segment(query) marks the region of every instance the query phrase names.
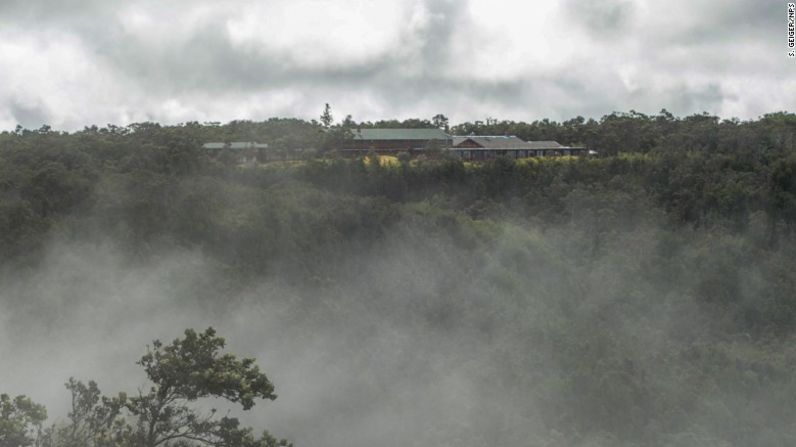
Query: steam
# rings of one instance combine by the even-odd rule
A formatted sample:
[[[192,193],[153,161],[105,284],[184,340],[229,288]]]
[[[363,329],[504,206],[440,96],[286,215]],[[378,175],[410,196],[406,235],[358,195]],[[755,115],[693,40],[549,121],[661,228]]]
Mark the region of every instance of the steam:
[[[132,259],[114,245],[74,240],[53,243],[41,267],[3,271],[0,298],[0,380],[6,393],[25,394],[47,405],[54,420],[65,417],[68,396],[62,384],[70,376],[95,379],[107,394],[145,385],[142,371],[134,364],[152,339],[172,340],[187,327],[214,327],[226,338],[230,352],[255,357],[277,387],[278,400],[262,403],[242,418],[248,425],[269,430],[302,446],[533,445],[558,437],[563,445],[572,445],[572,435],[558,432],[553,427],[576,427],[585,432],[578,445],[619,445],[614,432],[639,440],[657,428],[644,426],[643,418],[688,401],[679,430],[702,426],[706,439],[720,439],[728,428],[711,419],[720,403],[730,411],[748,411],[721,385],[721,378],[695,374],[715,384],[697,396],[683,396],[680,372],[700,366],[679,356],[715,341],[713,328],[726,323],[697,304],[690,292],[699,282],[696,251],[688,244],[674,248],[665,244],[668,232],[646,222],[609,235],[591,255],[587,247],[589,227],[573,225],[546,229],[494,224],[495,237],[474,251],[453,235],[427,231],[415,222],[404,219],[381,242],[335,266],[322,278],[298,286],[271,276],[240,284],[226,276],[223,266],[198,251],[169,250],[147,259]],[[763,285],[752,268],[739,273],[743,296],[754,297]],[[744,400],[760,412],[772,390],[765,386],[755,388]],[[666,256],[683,258],[683,270],[667,271]],[[722,345],[740,347],[752,343],[741,336]],[[705,242],[706,235],[693,233],[693,240]],[[636,434],[625,425],[641,427]]]

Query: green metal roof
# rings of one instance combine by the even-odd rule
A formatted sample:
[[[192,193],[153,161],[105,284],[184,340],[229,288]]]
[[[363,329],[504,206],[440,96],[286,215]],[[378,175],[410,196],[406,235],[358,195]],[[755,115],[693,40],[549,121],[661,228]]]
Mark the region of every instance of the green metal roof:
[[[430,140],[434,139],[441,140],[448,140],[452,137],[440,129],[408,129],[372,128],[370,129],[354,129],[353,131],[355,140]]]

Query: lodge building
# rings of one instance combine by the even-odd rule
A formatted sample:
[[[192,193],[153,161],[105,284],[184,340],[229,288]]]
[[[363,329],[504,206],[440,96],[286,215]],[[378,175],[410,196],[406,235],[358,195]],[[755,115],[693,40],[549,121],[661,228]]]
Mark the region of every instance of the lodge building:
[[[452,137],[440,129],[399,129],[377,128],[375,129],[357,129],[353,131],[353,139],[346,142],[344,147],[340,147],[337,151],[345,155],[353,156],[362,155],[372,151],[385,155],[395,155],[400,152],[419,152],[432,147],[443,148],[449,148],[453,145]]]
[[[440,129],[433,128],[409,129],[370,128],[353,130],[353,137],[333,150],[343,156],[354,157],[362,156],[372,151],[382,155],[395,155],[404,152],[414,156],[434,150],[454,154],[466,161],[483,161],[503,157],[516,158],[571,156],[580,156],[594,154],[583,147],[562,145],[555,141],[525,141],[515,136],[500,135],[494,136],[452,136]],[[242,164],[250,164],[279,160],[294,160],[307,156],[302,152],[269,149],[268,144],[253,142],[210,142],[201,146],[213,158],[222,158]]]
[[[395,129],[371,128],[355,130],[353,138],[345,143],[343,147],[338,148],[337,152],[347,156],[361,156],[371,151],[384,155],[396,155],[401,152],[407,152],[413,155],[421,154],[431,148],[452,152],[465,160],[477,161],[493,159],[502,156],[513,158],[560,156],[577,156],[588,155],[584,147],[564,146],[555,141],[525,141],[515,136],[452,136],[439,129]]]
[[[513,158],[519,158],[553,156],[577,156],[586,155],[586,149],[582,147],[576,147],[564,146],[555,141],[525,141],[515,136],[454,136],[451,150],[465,160],[487,160],[502,156]]]

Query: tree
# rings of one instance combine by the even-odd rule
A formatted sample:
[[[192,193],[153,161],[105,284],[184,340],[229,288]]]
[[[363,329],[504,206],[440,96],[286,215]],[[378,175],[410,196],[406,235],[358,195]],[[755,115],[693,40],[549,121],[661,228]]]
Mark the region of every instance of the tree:
[[[88,385],[74,379],[70,378],[65,387],[71,392],[71,409],[68,414],[69,424],[55,431],[54,438],[50,443],[53,447],[108,447],[120,445],[124,439],[129,437],[130,429],[121,415],[127,401],[126,394],[120,393],[118,397],[114,398],[103,397],[95,381],[89,381]]]
[[[331,125],[333,121],[333,117],[331,111],[330,104],[326,103],[322,114],[320,117],[321,122],[325,128],[329,128]]]
[[[438,114],[433,117],[432,118],[432,122],[435,127],[445,130],[447,133],[449,130],[449,121],[447,117],[442,114]]]
[[[35,403],[25,396],[20,395],[13,399],[8,394],[1,394],[0,399],[0,447],[24,447],[33,445],[41,432],[42,426],[47,417],[46,409],[41,405]]]
[[[332,126],[326,130],[324,137],[323,146],[324,150],[338,149],[354,138],[355,134],[354,132],[357,126],[351,115],[347,115],[343,121],[343,122],[338,125]]]
[[[126,408],[136,420],[131,436],[134,445],[145,447],[168,445],[181,441],[210,445],[230,445],[255,446],[288,445],[284,440],[278,443],[267,433],[256,439],[249,428],[241,428],[237,419],[227,417],[215,418],[215,410],[204,416],[186,404],[207,397],[219,397],[235,403],[240,403],[244,410],[252,408],[258,398],[273,400],[277,397],[274,393],[274,386],[251,358],[239,359],[231,354],[220,354],[226,340],[217,336],[211,327],[199,334],[190,329],[186,330],[184,339],[175,339],[169,346],[155,339],[151,350],[137,363],[142,366],[153,385],[147,393],[141,392],[127,401]]]
[[[143,367],[152,384],[147,392],[139,390],[137,396],[129,397],[124,392],[113,398],[103,396],[95,382],[83,383],[70,378],[66,385],[72,396],[68,424],[43,430],[42,425],[47,416],[45,408],[22,396],[12,399],[7,395],[0,395],[0,447],[182,447],[197,446],[232,447],[292,447],[286,440],[278,440],[266,431],[257,437],[251,428],[241,426],[236,417],[216,417],[216,410],[204,413],[190,407],[190,403],[206,397],[214,397],[240,404],[245,411],[253,408],[256,399],[275,400],[274,386],[251,358],[238,359],[235,355],[222,353],[225,342],[211,327],[200,334],[189,328],[183,336],[166,345],[157,340],[138,363]]]

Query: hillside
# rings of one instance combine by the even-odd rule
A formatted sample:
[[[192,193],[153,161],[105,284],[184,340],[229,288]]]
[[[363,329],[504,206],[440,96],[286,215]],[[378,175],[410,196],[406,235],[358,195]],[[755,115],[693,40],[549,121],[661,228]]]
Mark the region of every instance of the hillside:
[[[796,442],[794,370],[796,350],[796,116],[780,112],[749,122],[725,121],[705,115],[677,118],[663,112],[659,115],[611,114],[599,121],[463,123],[456,131],[583,144],[600,152],[600,157],[499,160],[478,164],[449,158],[383,163],[323,156],[299,162],[240,167],[207,157],[198,147],[212,140],[266,141],[285,150],[325,147],[327,134],[318,123],[289,119],[225,124],[165,126],[149,123],[63,133],[47,128],[0,133],[0,248],[4,289],[0,294],[0,355],[20,366],[0,374],[0,383],[59,409],[68,397],[49,393],[72,374],[87,373],[135,389],[107,349],[89,349],[91,339],[112,339],[126,354],[149,341],[149,334],[176,335],[174,324],[219,326],[265,363],[281,398],[250,421],[302,445],[553,445],[557,446],[706,445],[791,445]],[[28,352],[27,346],[54,346],[39,353]],[[34,383],[48,382],[37,396]]]

